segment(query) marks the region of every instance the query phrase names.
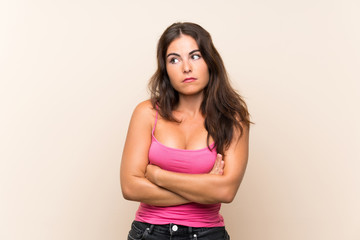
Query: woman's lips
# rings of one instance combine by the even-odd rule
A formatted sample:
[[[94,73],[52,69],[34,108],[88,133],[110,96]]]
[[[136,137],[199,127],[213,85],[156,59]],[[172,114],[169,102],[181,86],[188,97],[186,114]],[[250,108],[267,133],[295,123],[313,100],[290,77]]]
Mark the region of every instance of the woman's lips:
[[[183,80],[184,83],[188,83],[192,82],[196,80],[196,78],[187,78]]]

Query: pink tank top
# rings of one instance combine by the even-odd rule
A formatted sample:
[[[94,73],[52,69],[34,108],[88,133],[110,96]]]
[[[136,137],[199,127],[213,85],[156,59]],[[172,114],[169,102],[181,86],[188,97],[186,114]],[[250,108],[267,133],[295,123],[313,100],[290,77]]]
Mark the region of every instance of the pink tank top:
[[[215,227],[224,226],[224,221],[219,212],[221,207],[221,203],[215,204],[208,204],[190,203],[176,206],[164,207],[153,206],[141,202],[136,214],[135,220],[155,224],[167,224],[171,223],[194,227]],[[212,149],[214,143],[210,145],[211,151],[207,148],[195,150],[185,150],[168,147],[162,144],[155,138],[154,133],[158,117],[158,111],[156,114],[155,123],[152,132],[152,140],[149,151],[149,162],[158,166],[165,170],[182,173],[196,174],[207,173],[211,171],[216,159],[216,148]]]

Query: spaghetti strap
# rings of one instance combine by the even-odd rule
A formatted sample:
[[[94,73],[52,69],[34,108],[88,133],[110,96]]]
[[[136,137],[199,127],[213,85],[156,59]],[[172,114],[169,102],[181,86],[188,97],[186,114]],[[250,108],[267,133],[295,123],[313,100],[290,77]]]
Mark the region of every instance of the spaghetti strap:
[[[158,111],[156,108],[156,114],[154,126],[152,130],[152,135],[154,135],[155,128],[157,123],[158,117]]]

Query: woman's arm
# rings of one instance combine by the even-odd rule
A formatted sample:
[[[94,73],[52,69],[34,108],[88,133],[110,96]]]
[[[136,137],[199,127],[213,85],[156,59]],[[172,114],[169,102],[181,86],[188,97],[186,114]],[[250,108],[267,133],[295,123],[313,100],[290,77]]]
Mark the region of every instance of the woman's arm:
[[[239,131],[234,131],[234,137],[229,148],[225,153],[224,161],[225,163],[223,174],[189,174],[177,173],[164,170],[154,165],[148,165],[146,172],[146,177],[152,182],[160,187],[167,189],[191,201],[206,204],[217,203],[221,202],[228,203],[233,200],[237,192],[239,186],[244,175],[247,163],[248,157],[249,129],[244,126],[243,135],[240,137]]]
[[[184,204],[190,202],[187,199],[175,193],[155,185],[145,178],[145,173],[148,162],[148,153],[151,142],[151,138],[152,124],[154,120],[154,111],[149,100],[139,104],[134,111],[130,123],[124,148],[121,162],[120,175],[121,187],[124,198],[128,200],[137,201],[158,206],[168,206]]]

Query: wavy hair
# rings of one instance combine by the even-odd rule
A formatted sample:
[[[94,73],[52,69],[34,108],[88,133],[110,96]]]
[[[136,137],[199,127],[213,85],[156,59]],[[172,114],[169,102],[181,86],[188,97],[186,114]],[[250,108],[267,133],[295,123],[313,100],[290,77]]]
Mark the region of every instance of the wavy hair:
[[[220,55],[213,44],[210,34],[198,24],[187,22],[173,24],[166,29],[158,41],[157,50],[157,70],[151,78],[149,83],[149,87],[151,95],[151,102],[153,107],[158,109],[160,115],[166,120],[179,122],[174,117],[172,112],[178,103],[179,99],[179,94],[172,86],[166,68],[166,54],[168,47],[172,41],[178,38],[182,35],[187,35],[191,37],[196,41],[202,56],[208,67],[209,73],[209,82],[203,91],[204,95],[200,110],[205,118],[205,128],[208,132],[207,139],[207,145],[210,150],[209,143],[210,135],[213,139],[218,153],[223,154],[230,145],[233,138],[235,129],[240,130],[240,138],[242,135],[244,126],[249,127],[250,123],[250,119],[246,104],[240,95],[231,87],[227,73],[222,59]]]

